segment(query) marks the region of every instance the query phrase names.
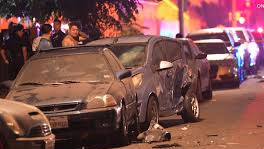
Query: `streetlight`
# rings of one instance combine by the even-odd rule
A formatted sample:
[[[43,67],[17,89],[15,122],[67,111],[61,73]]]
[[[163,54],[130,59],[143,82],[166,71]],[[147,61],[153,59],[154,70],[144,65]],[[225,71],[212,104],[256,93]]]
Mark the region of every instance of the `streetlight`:
[[[183,17],[184,13],[184,4],[185,0],[178,0],[179,12],[179,28],[180,32],[184,37],[184,15]]]

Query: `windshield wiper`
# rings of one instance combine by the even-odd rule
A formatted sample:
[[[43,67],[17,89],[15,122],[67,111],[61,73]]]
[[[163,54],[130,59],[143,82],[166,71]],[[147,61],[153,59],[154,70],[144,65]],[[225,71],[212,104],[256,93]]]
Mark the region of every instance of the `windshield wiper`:
[[[45,84],[34,82],[27,82],[25,83],[19,84],[19,86],[25,86],[27,85],[40,86]]]

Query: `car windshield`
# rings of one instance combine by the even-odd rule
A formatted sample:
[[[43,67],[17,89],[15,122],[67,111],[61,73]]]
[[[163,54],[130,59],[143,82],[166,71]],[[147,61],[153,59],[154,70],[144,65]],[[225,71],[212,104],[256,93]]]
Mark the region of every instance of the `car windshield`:
[[[113,74],[111,73],[103,55],[99,54],[94,54],[88,53],[90,54],[82,54],[68,55],[38,59],[34,60],[27,64],[18,77],[15,86],[28,85],[40,85],[56,83],[64,83],[62,84],[70,83],[93,82],[107,82],[113,80]]]
[[[124,66],[126,68],[131,68],[138,67],[144,65],[146,58],[145,49],[146,45],[138,44],[131,44],[129,45],[116,45],[111,49],[116,56],[117,56],[120,61]]]
[[[246,38],[243,32],[244,31],[236,31],[237,36],[238,38],[243,40],[246,41]]]
[[[226,48],[225,44],[221,43],[197,43],[197,45],[201,51],[202,51],[208,54],[224,54],[229,53],[227,48]]]

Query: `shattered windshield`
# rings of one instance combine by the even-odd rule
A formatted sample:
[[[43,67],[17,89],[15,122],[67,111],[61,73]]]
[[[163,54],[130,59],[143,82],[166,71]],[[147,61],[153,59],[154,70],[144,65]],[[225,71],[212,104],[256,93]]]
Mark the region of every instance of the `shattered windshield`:
[[[221,43],[197,43],[197,45],[201,51],[205,52],[207,54],[224,54],[229,53],[227,48],[226,48],[225,44]]]
[[[84,82],[105,82],[113,80],[113,75],[110,70],[103,56],[99,54],[79,54],[77,55],[72,55],[53,57],[46,58],[34,60],[29,63],[24,69],[21,74],[18,78],[15,86],[26,85],[40,85],[56,83],[63,83],[65,84],[69,82],[79,83]]]
[[[138,45],[132,44],[134,45],[116,45],[111,49],[113,52],[118,58],[124,66],[124,67],[128,68],[132,68],[137,67],[144,65],[146,59],[145,48],[147,46],[143,45]]]

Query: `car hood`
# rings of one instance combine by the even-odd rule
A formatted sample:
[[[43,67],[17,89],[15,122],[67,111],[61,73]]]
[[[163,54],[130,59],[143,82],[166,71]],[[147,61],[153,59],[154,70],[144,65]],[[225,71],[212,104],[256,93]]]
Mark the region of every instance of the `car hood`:
[[[102,95],[106,94],[110,87],[112,83],[113,82],[108,82],[110,83],[82,83],[70,84],[52,85],[33,87],[24,88],[20,89],[11,90],[7,97],[8,99],[10,98],[16,101],[18,101],[36,106],[41,106],[53,104],[67,103],[74,102],[81,102],[85,100],[89,100],[90,98],[88,97],[92,97],[96,95]]]
[[[29,130],[34,127],[37,126],[44,124],[49,125],[48,119],[45,116],[40,110],[35,107],[19,102],[12,101],[8,100],[0,99],[0,116],[3,117],[10,117],[16,121],[23,132],[18,135],[24,136],[29,135]],[[9,123],[7,122],[5,121],[5,123]]]

